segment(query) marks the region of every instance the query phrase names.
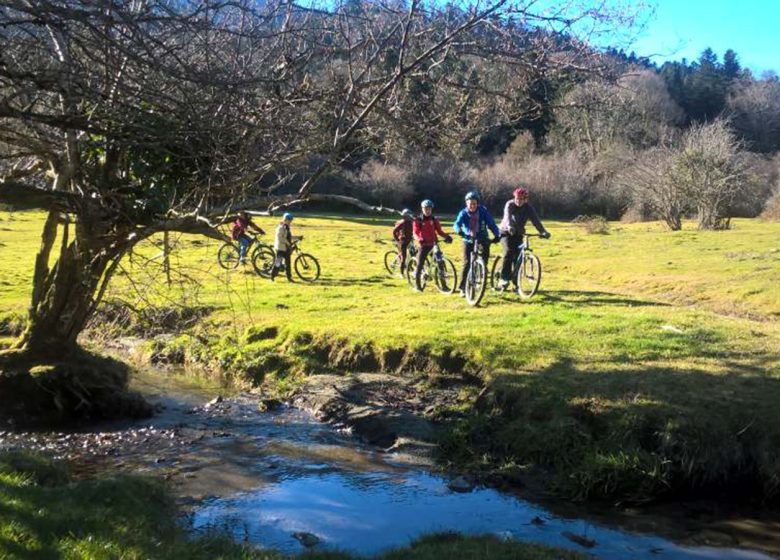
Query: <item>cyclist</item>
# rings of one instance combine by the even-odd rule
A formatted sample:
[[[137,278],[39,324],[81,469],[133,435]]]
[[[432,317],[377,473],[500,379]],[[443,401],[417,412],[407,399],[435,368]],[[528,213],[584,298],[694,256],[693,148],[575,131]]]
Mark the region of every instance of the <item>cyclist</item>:
[[[460,290],[461,297],[465,297],[465,287],[472,254],[472,243],[479,243],[485,263],[489,262],[490,244],[488,229],[494,234],[493,242],[497,242],[500,238],[500,232],[492,216],[485,206],[481,205],[479,194],[475,191],[470,191],[465,196],[466,207],[459,212],[454,224],[454,231],[464,239],[463,252],[464,259],[461,273]]]
[[[248,249],[252,242],[252,238],[245,233],[249,228],[261,235],[265,235],[265,231],[254,223],[249,215],[246,211],[241,211],[233,223],[231,234],[232,239],[238,242],[239,246],[239,263],[243,265],[246,261],[246,257]]]
[[[403,278],[406,266],[408,248],[413,239],[413,217],[412,212],[408,209],[404,209],[401,214],[402,218],[396,222],[393,231],[393,237],[398,247],[401,260],[400,265],[400,274]]]
[[[440,222],[433,214],[434,203],[427,199],[421,202],[421,214],[413,220],[413,233],[419,245],[419,250],[417,256],[415,275],[415,287],[418,291],[422,291],[420,279],[425,261],[438,239],[437,234],[443,237],[446,243],[452,243],[452,237],[442,230]],[[446,289],[446,284],[443,289]]]
[[[550,234],[545,229],[532,205],[528,202],[529,192],[525,187],[519,187],[513,190],[513,198],[506,202],[500,228],[502,235],[501,243],[503,255],[503,263],[501,273],[501,279],[496,289],[505,290],[509,283],[512,267],[518,255],[518,247],[522,242],[525,232],[526,223],[530,219],[542,238],[549,238]]]
[[[271,280],[273,281],[284,263],[287,280],[291,282],[293,281],[291,274],[291,254],[293,243],[302,240],[304,236],[292,236],[290,226],[294,215],[288,212],[283,215],[283,219],[277,227],[274,244],[274,248],[276,255],[273,267],[271,273]]]

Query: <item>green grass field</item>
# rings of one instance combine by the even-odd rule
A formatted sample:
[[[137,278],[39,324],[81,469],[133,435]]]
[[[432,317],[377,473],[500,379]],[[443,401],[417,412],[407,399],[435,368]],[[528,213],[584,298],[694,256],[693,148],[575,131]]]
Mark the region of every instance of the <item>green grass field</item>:
[[[730,232],[697,232],[690,223],[681,232],[668,232],[659,224],[613,224],[609,235],[588,235],[580,225],[552,221],[546,224],[554,238],[533,244],[545,267],[540,294],[525,302],[513,295],[488,293],[480,308],[470,308],[459,297],[441,295],[431,288],[415,294],[403,281],[386,276],[381,257],[389,248],[390,219],[341,216],[298,216],[293,233],[306,235],[302,248],[320,258],[323,274],[315,285],[263,280],[248,269],[226,272],[215,263],[218,243],[188,236],[174,236],[172,288],[165,285],[157,247],[149,242],[126,261],[108,296],[133,306],[195,304],[217,307],[200,330],[220,343],[183,351],[231,370],[251,372],[255,381],[270,373],[281,379],[291,370],[311,372],[328,364],[312,358],[325,349],[331,360],[340,346],[353,348],[346,367],[386,367],[385,357],[399,352],[431,354],[445,370],[451,361],[478,372],[490,385],[489,393],[464,407],[474,415],[456,425],[444,446],[445,460],[477,469],[542,468],[554,473],[554,486],[571,496],[639,500],[683,490],[747,484],[753,495],[778,495],[780,480],[780,321],[780,223],[736,219]],[[20,312],[25,308],[42,215],[20,212],[0,214],[0,301],[6,310]],[[248,328],[276,327],[262,340],[244,338]],[[458,263],[461,249],[458,240],[444,251]],[[258,222],[271,233],[276,221],[262,218]],[[377,357],[361,361],[361,352]]]

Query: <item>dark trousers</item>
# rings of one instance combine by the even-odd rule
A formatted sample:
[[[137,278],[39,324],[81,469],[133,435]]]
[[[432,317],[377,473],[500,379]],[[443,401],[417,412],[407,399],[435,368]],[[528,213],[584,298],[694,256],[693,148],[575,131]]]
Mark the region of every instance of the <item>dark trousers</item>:
[[[280,259],[283,259],[285,268],[286,276],[288,281],[292,281],[291,268],[291,255],[290,251],[280,251],[282,250],[276,252],[276,258],[271,273],[271,278],[273,279],[277,276],[281,266],[279,265]]]
[[[398,240],[397,244],[401,258],[400,269],[401,273],[405,272],[407,262],[408,250],[412,240]]]
[[[472,243],[463,243],[463,264],[461,272],[460,290],[464,290],[469,269],[471,263],[472,251]],[[478,241],[480,253],[484,261],[486,268],[490,258],[490,242],[486,240],[482,241]]]
[[[508,236],[506,237],[502,237],[500,241],[503,255],[503,261],[501,273],[501,279],[508,282],[512,273],[512,268],[519,252],[518,247],[522,241],[522,236]],[[512,282],[516,284],[516,278],[511,278]]]
[[[424,264],[427,257],[433,249],[434,245],[421,245],[417,254],[415,276],[415,284],[418,289],[422,288],[421,287],[420,280],[423,269]]]

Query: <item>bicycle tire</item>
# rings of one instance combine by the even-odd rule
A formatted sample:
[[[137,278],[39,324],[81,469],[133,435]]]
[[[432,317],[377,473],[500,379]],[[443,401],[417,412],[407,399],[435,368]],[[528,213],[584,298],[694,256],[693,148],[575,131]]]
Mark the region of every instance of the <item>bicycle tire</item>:
[[[400,267],[401,257],[398,251],[387,251],[384,256],[384,265],[388,273],[391,277],[395,276]]]
[[[218,262],[221,267],[226,270],[231,270],[237,268],[239,264],[240,256],[238,247],[231,243],[225,243],[219,248],[217,258]]]
[[[410,287],[415,288],[415,275],[417,264],[415,259],[410,259],[407,265],[405,275],[406,273],[406,280]]]
[[[300,253],[295,259],[293,268],[294,268],[297,275],[302,281],[310,283],[314,282],[320,277],[320,266],[318,261],[313,255],[305,253]]]
[[[520,296],[526,299],[530,298],[537,292],[542,276],[542,269],[540,260],[533,252],[526,251],[518,268],[517,277],[517,289]]]
[[[467,303],[472,306],[477,306],[481,301],[485,293],[487,283],[486,272],[484,261],[480,258],[474,260],[470,265],[465,287],[466,297]]]
[[[449,294],[453,294],[457,288],[457,271],[453,262],[449,258],[443,257],[443,268],[446,276],[442,277],[442,269],[439,268],[438,264],[433,267],[434,271],[434,282],[438,290],[442,293]]]
[[[491,268],[489,280],[491,289],[495,289],[498,285],[501,279],[501,271],[503,264],[503,256],[496,256],[493,260]]]
[[[266,245],[259,247],[253,252],[252,259],[252,264],[255,271],[258,275],[264,278],[270,278],[276,255],[272,248]]]
[[[257,241],[254,243],[254,247],[251,254],[250,260],[254,260],[255,255],[262,250],[265,249],[269,250],[273,252],[273,248],[271,245]]]

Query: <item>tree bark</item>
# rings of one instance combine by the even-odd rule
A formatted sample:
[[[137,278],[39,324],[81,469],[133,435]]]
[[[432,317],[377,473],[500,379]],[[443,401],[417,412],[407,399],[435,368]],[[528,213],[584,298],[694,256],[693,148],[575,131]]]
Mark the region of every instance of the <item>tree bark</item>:
[[[97,231],[87,226],[80,220],[73,224],[57,211],[50,211],[44,226],[41,248],[37,256],[34,273],[32,299],[28,314],[28,324],[15,348],[37,359],[66,357],[77,348],[76,339],[85,326],[96,305],[96,294],[113,269],[110,265],[121,256],[123,249],[117,245],[102,227]],[[60,249],[54,265],[50,266],[52,252],[59,232]],[[74,232],[71,239],[71,228]]]

